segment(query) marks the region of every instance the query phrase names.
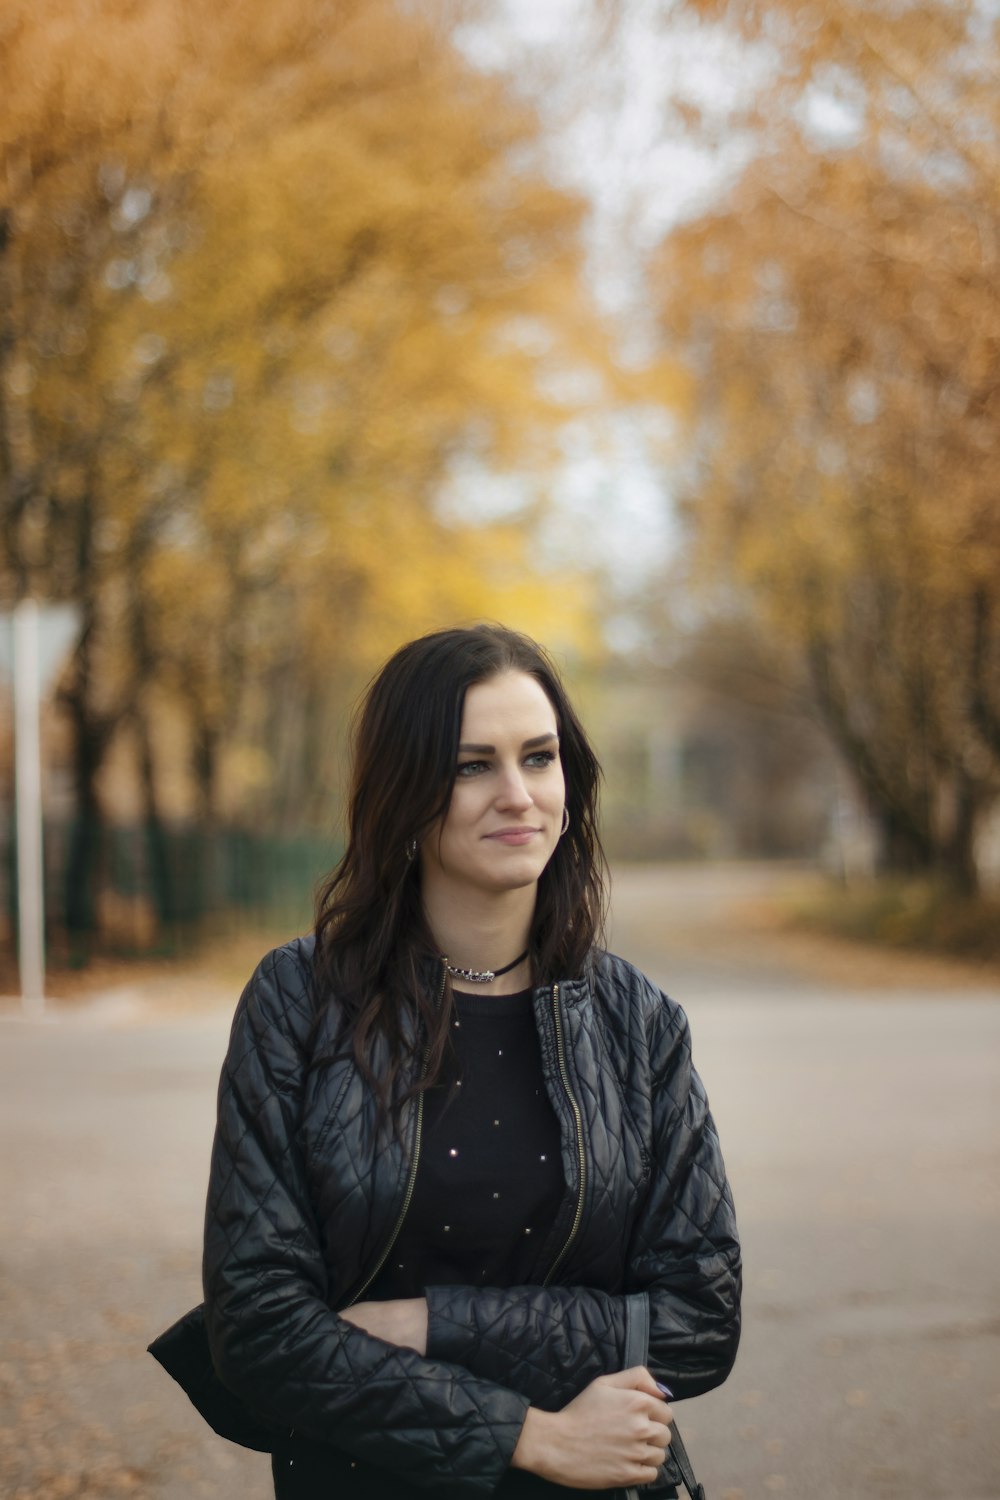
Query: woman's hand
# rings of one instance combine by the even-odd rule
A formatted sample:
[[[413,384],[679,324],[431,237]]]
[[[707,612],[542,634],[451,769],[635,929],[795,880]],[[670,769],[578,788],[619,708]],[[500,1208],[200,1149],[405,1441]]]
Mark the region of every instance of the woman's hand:
[[[597,1378],[560,1412],[551,1413],[530,1407],[512,1461],[512,1467],[526,1469],[549,1481],[572,1488],[591,1490],[646,1484],[654,1480],[670,1443],[672,1413],[647,1369],[639,1367]]]
[[[428,1312],[426,1298],[416,1298],[360,1302],[339,1312],[341,1319],[386,1342],[412,1349],[422,1355],[426,1353],[428,1321]]]

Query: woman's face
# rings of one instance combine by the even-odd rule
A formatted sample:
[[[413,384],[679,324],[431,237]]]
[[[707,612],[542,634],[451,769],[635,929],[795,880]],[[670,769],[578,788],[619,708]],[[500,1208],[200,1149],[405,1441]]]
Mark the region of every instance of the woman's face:
[[[498,893],[535,884],[551,857],[561,832],[565,790],[555,710],[537,679],[520,671],[508,671],[471,686],[465,695],[457,763],[457,774],[447,815],[421,844],[421,868],[424,887],[435,886],[438,892],[471,887]]]

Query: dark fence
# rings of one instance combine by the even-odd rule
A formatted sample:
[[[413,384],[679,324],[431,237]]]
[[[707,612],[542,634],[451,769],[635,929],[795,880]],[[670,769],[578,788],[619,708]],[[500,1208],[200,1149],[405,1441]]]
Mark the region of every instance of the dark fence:
[[[84,831],[79,825],[48,823],[44,831],[46,945],[53,958],[76,962],[93,953],[178,953],[196,945],[210,920],[213,930],[279,922],[299,931],[311,925],[315,888],[342,852],[334,837],[309,834],[280,835],[237,828],[205,830],[189,827],[112,826]],[[17,927],[16,853],[13,832],[4,837],[0,867],[0,910],[6,917],[8,943],[12,943]]]

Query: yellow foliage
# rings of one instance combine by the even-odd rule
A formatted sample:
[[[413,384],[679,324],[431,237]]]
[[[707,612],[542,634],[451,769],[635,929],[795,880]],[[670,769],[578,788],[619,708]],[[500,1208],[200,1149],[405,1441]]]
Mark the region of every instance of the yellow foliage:
[[[698,471],[685,502],[700,575],[748,591],[781,636],[798,644],[813,666],[820,704],[866,795],[917,864],[941,859],[969,883],[975,822],[1000,789],[1000,520],[995,470],[1000,447],[1000,265],[1000,29],[973,3],[828,5],[822,0],[719,6],[708,0],[685,8],[731,26],[770,49],[741,120],[761,149],[728,195],[712,212],[674,233],[664,245],[655,276],[668,347],[685,350],[698,404],[692,432]],[[823,103],[839,108],[837,134],[817,124]]]
[[[0,72],[10,84],[0,101],[0,316],[10,335],[0,351],[3,481],[9,492],[3,580],[9,594],[31,587],[83,603],[90,643],[67,690],[80,734],[101,735],[116,716],[144,714],[168,691],[189,715],[210,810],[212,759],[234,735],[241,764],[261,765],[245,746],[268,730],[267,683],[305,715],[339,706],[345,685],[404,637],[448,620],[500,616],[562,644],[593,644],[592,603],[582,579],[549,576],[536,566],[524,527],[479,524],[472,495],[467,525],[438,516],[436,502],[459,455],[496,467],[530,464],[538,476],[557,459],[556,431],[575,406],[552,395],[552,375],[586,367],[598,392],[613,378],[604,334],[581,289],[577,238],[582,205],[532,165],[541,129],[534,113],[503,78],[476,73],[451,44],[449,3],[402,8],[388,0],[283,0],[282,5],[184,0],[11,0],[0,23]]]

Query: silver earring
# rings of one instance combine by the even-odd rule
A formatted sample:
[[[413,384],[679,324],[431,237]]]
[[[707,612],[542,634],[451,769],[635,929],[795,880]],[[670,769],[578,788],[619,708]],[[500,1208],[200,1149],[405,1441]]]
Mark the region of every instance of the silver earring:
[[[416,858],[417,850],[417,843],[416,839],[411,839],[405,846],[405,855],[408,862],[412,862]]]
[[[562,817],[562,824],[560,834],[560,838],[565,834],[569,826],[570,818],[568,807],[564,805]]]

